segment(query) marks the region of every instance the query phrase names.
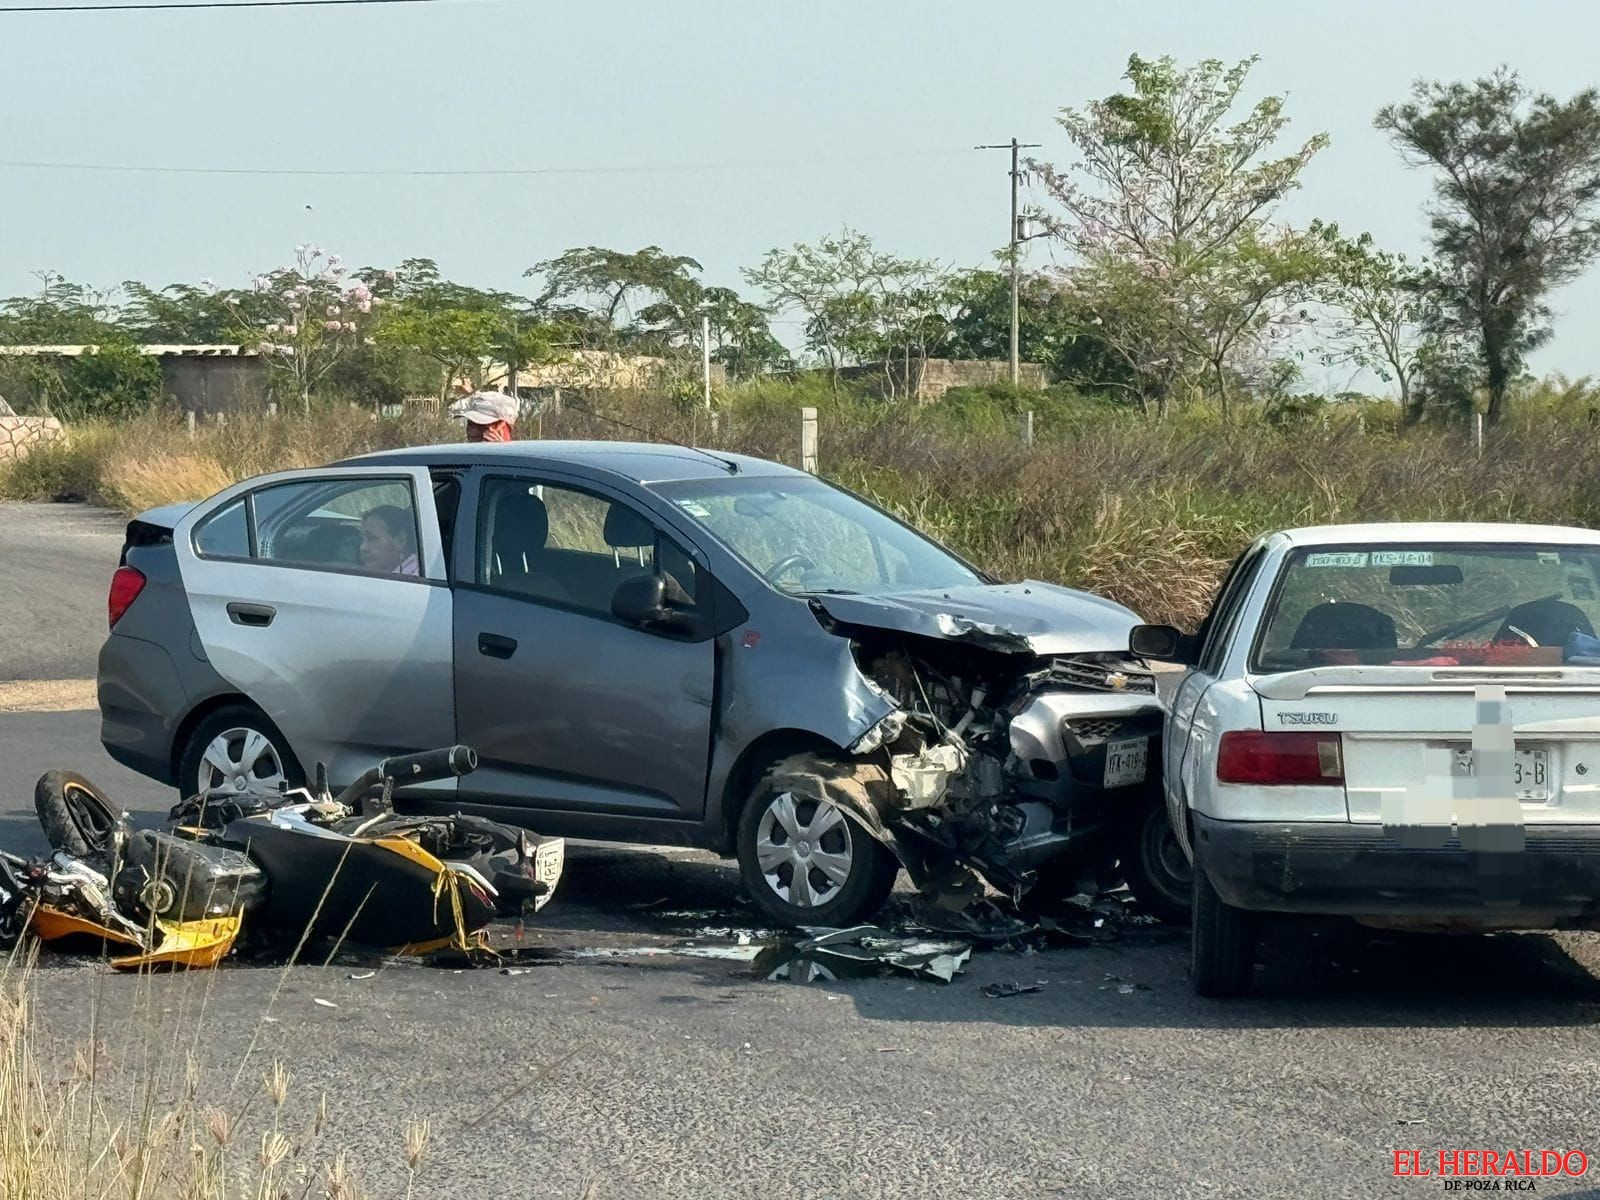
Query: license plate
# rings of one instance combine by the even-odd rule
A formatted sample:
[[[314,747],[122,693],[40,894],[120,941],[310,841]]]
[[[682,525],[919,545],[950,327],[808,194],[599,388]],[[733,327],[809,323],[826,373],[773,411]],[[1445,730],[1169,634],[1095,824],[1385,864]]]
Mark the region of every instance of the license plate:
[[[1108,788],[1127,786],[1144,782],[1147,776],[1147,769],[1149,738],[1142,737],[1111,741],[1106,744],[1103,787]]]
[[[540,842],[535,851],[535,877],[547,885],[547,891],[535,899],[535,911],[541,909],[551,898],[562,874],[564,863],[564,839],[552,838]]]
[[[1550,797],[1550,778],[1549,751],[1542,749],[1515,750],[1512,771],[1512,781],[1518,801],[1529,803],[1547,803]],[[1472,777],[1475,773],[1473,750],[1459,748],[1455,753],[1455,774]]]

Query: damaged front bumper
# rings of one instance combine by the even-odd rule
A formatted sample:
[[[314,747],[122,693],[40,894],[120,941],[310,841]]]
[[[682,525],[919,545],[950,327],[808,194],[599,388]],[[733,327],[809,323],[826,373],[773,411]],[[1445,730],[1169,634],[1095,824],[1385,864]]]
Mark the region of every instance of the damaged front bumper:
[[[1045,662],[962,647],[941,660],[937,648],[891,649],[876,655],[857,646],[863,674],[898,706],[866,728],[849,747],[854,761],[812,769],[816,795],[838,801],[864,829],[892,849],[920,889],[956,908],[982,893],[970,874],[1017,898],[1032,886],[1040,872],[1067,858],[1080,867],[1109,866],[1115,859],[1112,838],[1157,793],[1163,713],[1150,672],[1116,655],[1088,655]]]

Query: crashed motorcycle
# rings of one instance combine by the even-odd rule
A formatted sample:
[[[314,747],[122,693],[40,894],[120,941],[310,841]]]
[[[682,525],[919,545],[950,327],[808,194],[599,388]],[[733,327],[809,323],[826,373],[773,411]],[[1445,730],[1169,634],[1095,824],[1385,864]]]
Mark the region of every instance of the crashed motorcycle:
[[[392,811],[394,787],[463,775],[478,765],[470,747],[455,747],[384,760],[334,796],[320,767],[316,788],[263,792],[221,788],[196,795],[171,810],[166,830],[135,830],[108,797],[79,774],[53,771],[40,779],[34,800],[53,853],[47,861],[29,862],[8,855],[0,860],[0,940],[29,933],[48,945],[90,940],[131,950],[110,961],[122,970],[158,965],[214,967],[241,942],[261,951],[315,942],[352,943],[412,954],[481,948],[482,932],[492,920],[537,911],[548,900],[561,876],[565,843],[474,816],[405,816]]]

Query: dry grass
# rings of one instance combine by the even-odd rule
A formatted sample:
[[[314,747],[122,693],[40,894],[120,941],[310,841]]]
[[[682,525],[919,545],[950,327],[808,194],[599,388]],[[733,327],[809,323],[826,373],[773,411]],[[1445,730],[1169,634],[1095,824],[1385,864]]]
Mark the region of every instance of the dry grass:
[[[101,481],[104,497],[112,506],[133,513],[168,504],[210,495],[236,482],[236,476],[214,458],[204,454],[176,452],[163,448],[144,455],[130,449],[118,452],[107,458]]]
[[[130,1006],[124,1038],[113,1039],[95,1013],[86,1042],[64,1045],[44,1030],[33,1009],[34,968],[30,960],[15,956],[0,968],[0,1197],[33,1200],[300,1200],[357,1200],[366,1195],[350,1157],[333,1142],[326,1097],[299,1087],[280,1061],[272,1061],[250,1079],[242,1067],[226,1087],[227,1071],[204,1072],[198,1064],[210,987],[184,988],[175,1015],[150,1003],[150,977],[124,982],[105,997]],[[429,1132],[427,1121],[411,1119],[398,1132],[389,1174],[404,1178],[409,1196],[428,1162]],[[101,1003],[98,984],[90,984],[81,998],[85,1008]],[[249,1015],[233,1013],[227,1019],[249,1021]]]
[[[1400,432],[1368,415],[1364,427],[1350,413],[1279,428],[1248,416],[1230,427],[1201,412],[1158,427],[1091,410],[1058,407],[1037,423],[1039,445],[1020,446],[1007,413],[974,407],[924,409],[832,397],[827,391],[765,384],[726,395],[715,434],[704,413],[645,395],[594,397],[519,429],[524,436],[677,440],[797,462],[799,405],[820,407],[822,473],[873,498],[1002,576],[1038,578],[1104,592],[1152,619],[1191,625],[1203,615],[1221,571],[1250,539],[1268,529],[1325,522],[1396,519],[1522,520],[1585,525],[1600,524],[1600,441],[1567,401],[1530,404],[1515,424],[1493,431],[1488,452],[1479,459],[1459,428]],[[148,420],[75,432],[71,447],[49,449],[0,474],[0,495],[38,498],[71,494],[130,510],[208,494],[229,480],[277,469],[317,465],[371,449],[461,438],[454,423],[425,416],[376,421],[368,412],[338,408],[303,417],[245,418],[203,428],[192,441],[175,421]]]

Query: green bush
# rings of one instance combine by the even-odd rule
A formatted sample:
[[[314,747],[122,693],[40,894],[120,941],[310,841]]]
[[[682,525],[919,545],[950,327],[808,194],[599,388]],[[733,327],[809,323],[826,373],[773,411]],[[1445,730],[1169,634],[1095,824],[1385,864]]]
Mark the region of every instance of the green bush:
[[[67,423],[93,419],[112,420],[136,416],[153,408],[163,395],[163,377],[159,361],[143,353],[132,341],[107,342],[74,358],[63,359],[59,365],[60,392],[50,403],[52,413]]]

